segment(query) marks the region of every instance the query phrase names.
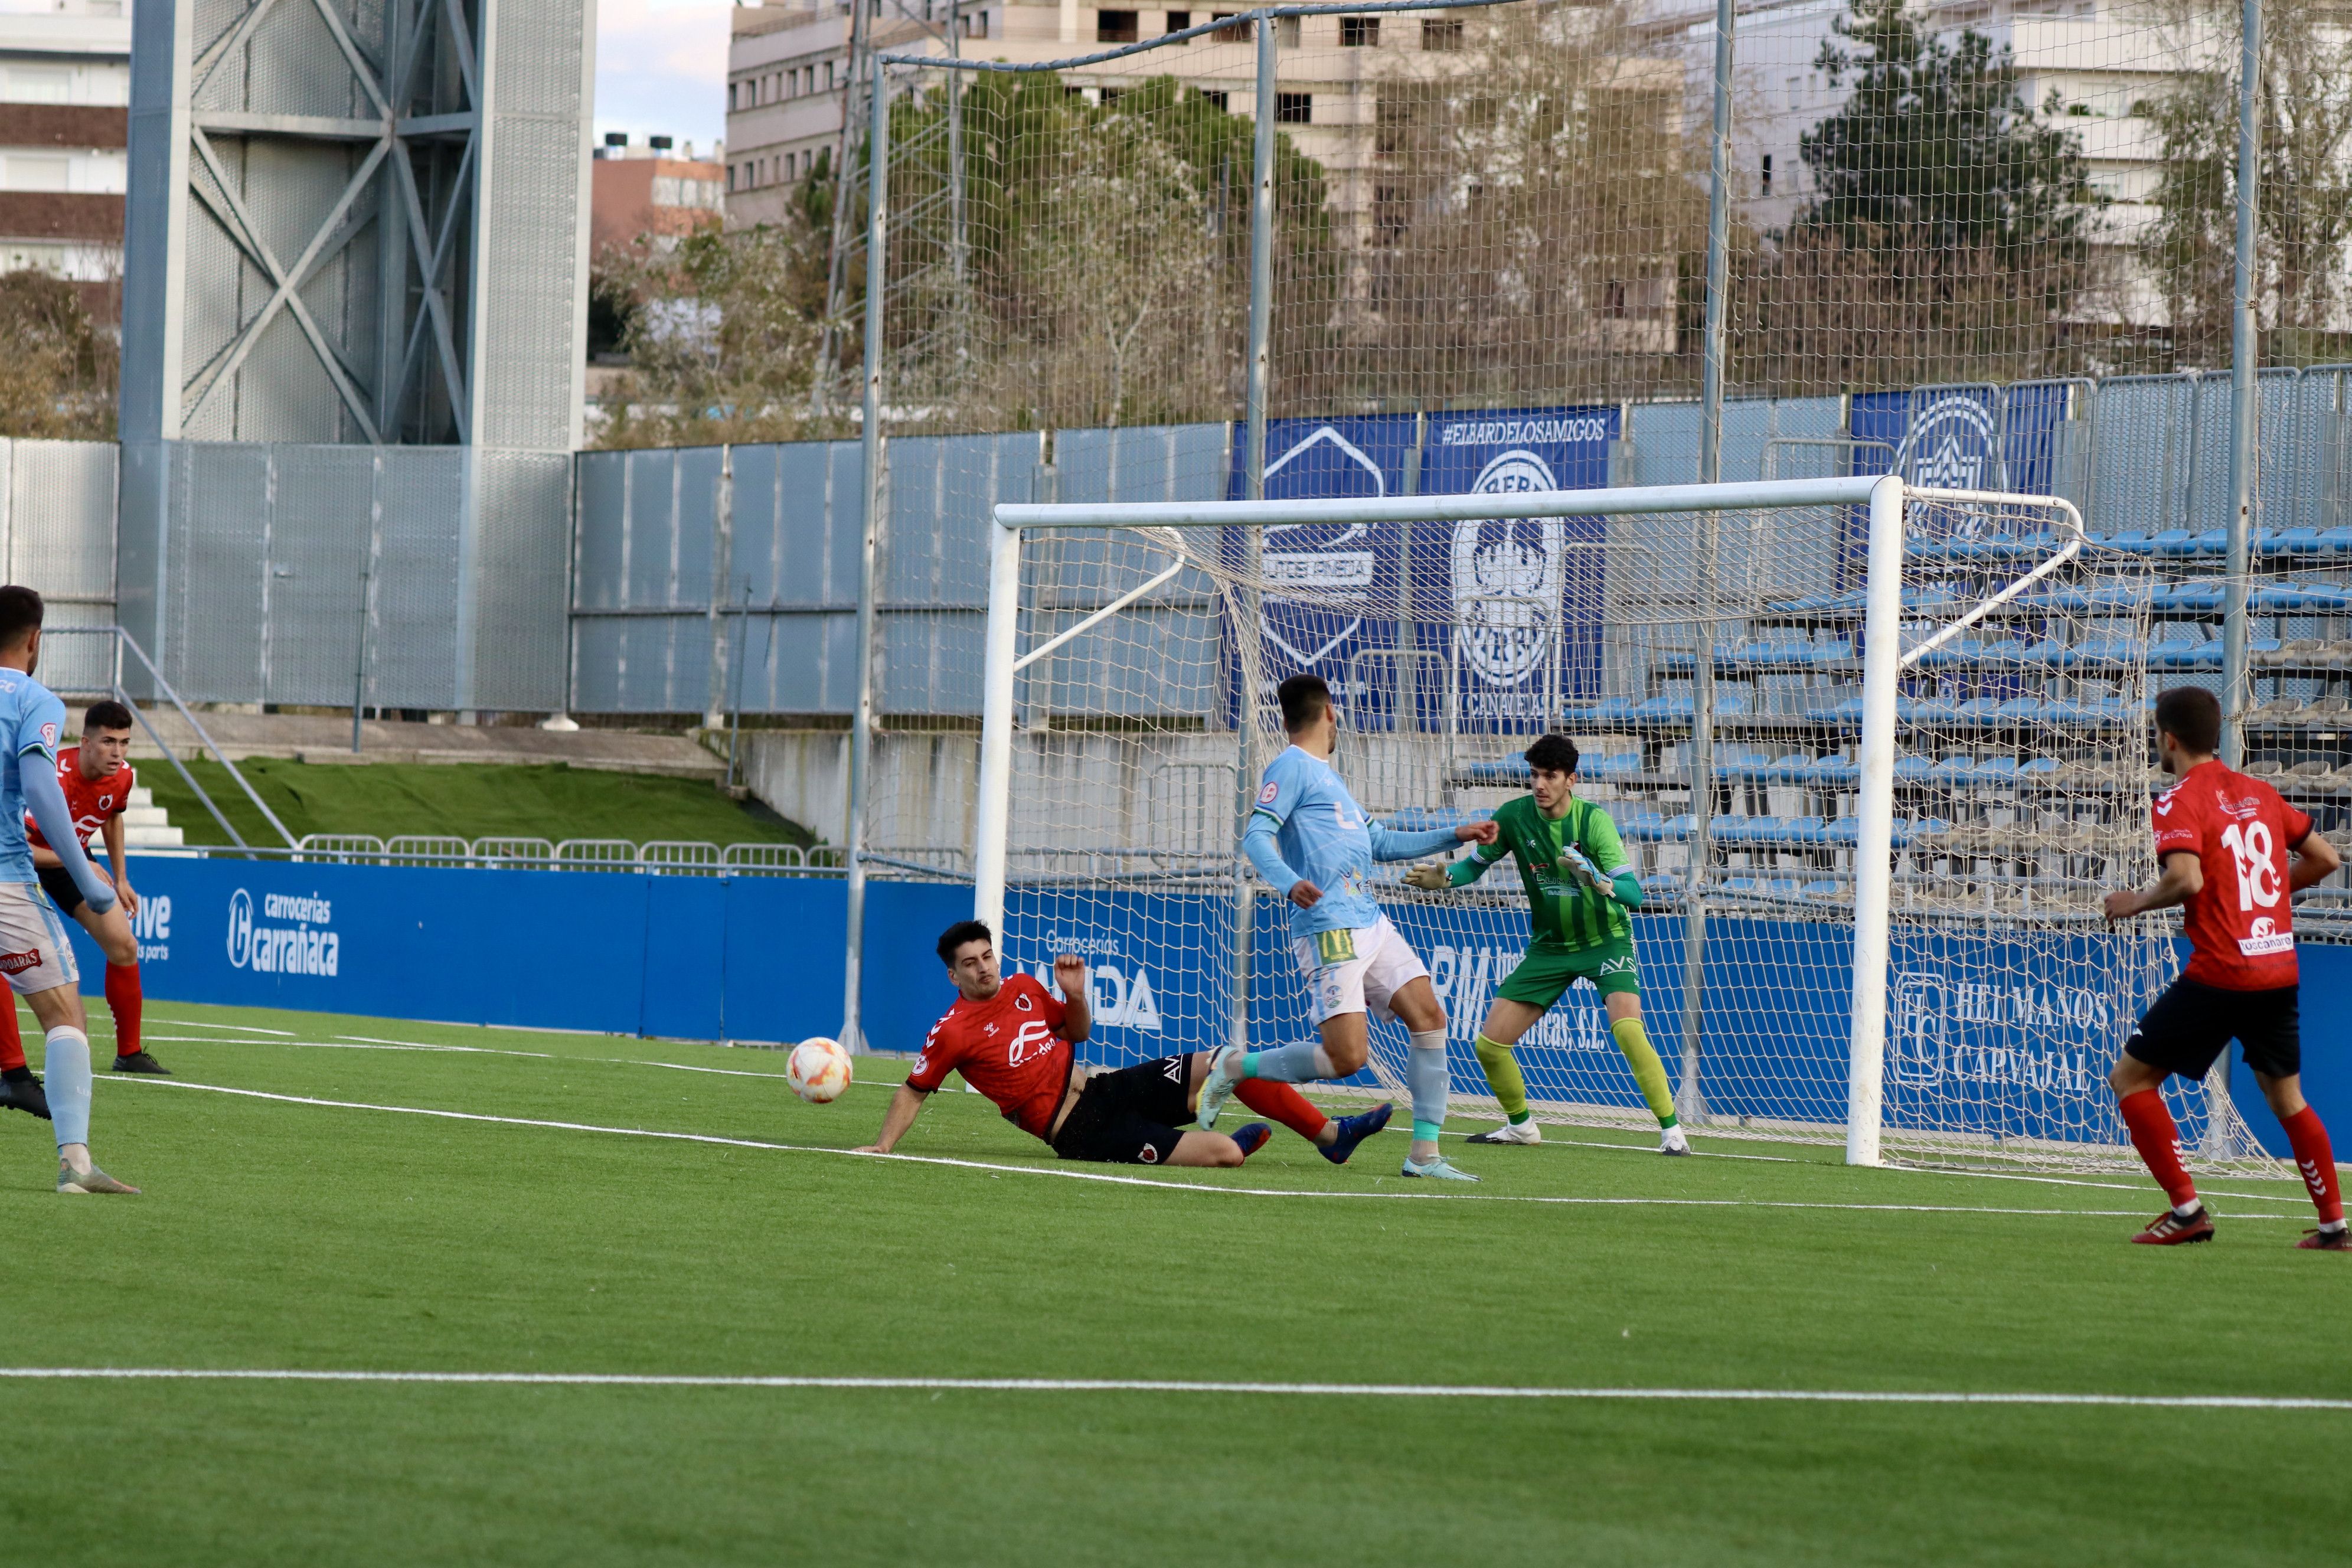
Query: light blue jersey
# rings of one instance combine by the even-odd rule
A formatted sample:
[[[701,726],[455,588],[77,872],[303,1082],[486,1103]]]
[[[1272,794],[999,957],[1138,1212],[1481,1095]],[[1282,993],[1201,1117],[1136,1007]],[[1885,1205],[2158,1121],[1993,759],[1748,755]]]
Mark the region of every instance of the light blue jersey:
[[[25,829],[26,809],[21,769],[28,763],[56,771],[58,744],[67,720],[61,700],[27,673],[0,668],[0,741],[5,741],[5,757],[0,757],[0,881],[38,884]]]
[[[1376,924],[1381,914],[1370,890],[1369,879],[1373,862],[1409,859],[1451,848],[1458,840],[1452,827],[1414,834],[1396,834],[1370,819],[1328,763],[1293,745],[1273,760],[1265,771],[1244,838],[1244,851],[1269,884],[1280,894],[1303,879],[1313,883],[1323,895],[1311,910],[1291,906],[1290,923],[1295,939],[1327,931],[1360,929]]]

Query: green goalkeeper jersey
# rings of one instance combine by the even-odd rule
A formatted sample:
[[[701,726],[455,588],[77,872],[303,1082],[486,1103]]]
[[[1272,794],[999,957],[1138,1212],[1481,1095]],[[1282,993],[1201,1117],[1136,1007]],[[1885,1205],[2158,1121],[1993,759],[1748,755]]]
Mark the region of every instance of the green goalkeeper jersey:
[[[1571,952],[1598,947],[1628,939],[1631,926],[1625,909],[1605,892],[1585,888],[1562,861],[1566,847],[1578,847],[1607,880],[1630,864],[1617,830],[1605,810],[1573,796],[1560,819],[1546,818],[1531,794],[1507,802],[1493,814],[1499,831],[1496,844],[1473,846],[1472,853],[1448,868],[1448,882],[1458,888],[1474,882],[1507,854],[1515,858],[1530,903],[1531,944]]]

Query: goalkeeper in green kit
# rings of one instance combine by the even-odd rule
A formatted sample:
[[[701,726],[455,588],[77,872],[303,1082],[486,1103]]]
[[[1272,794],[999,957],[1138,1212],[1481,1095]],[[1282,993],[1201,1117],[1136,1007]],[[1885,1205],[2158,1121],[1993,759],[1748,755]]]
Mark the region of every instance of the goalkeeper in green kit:
[[[1404,879],[1412,887],[1432,891],[1471,885],[1507,853],[1515,858],[1530,903],[1531,939],[1524,957],[1500,986],[1474,1047],[1508,1122],[1468,1141],[1479,1144],[1537,1144],[1542,1139],[1529,1114],[1524,1080],[1512,1047],[1578,979],[1589,979],[1604,998],[1612,1037],[1663,1130],[1661,1153],[1682,1156],[1691,1151],[1675,1115],[1665,1069],[1644,1031],[1629,914],[1644,900],[1613,823],[1603,810],[1573,795],[1580,752],[1568,737],[1547,733],[1523,753],[1533,773],[1533,794],[1507,802],[1494,815],[1500,837],[1449,866],[1425,864],[1413,868]]]

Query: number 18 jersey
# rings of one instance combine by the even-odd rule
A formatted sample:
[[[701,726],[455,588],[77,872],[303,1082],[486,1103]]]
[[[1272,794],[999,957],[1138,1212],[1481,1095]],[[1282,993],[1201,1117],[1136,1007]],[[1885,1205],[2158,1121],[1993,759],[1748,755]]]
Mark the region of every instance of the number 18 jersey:
[[[2198,765],[2155,802],[2153,813],[2157,854],[2188,851],[2200,857],[2204,886],[2185,902],[2186,930],[2193,948],[2184,976],[2216,988],[2247,992],[2297,984],[2299,969],[2292,930],[2289,883],[2292,851],[2314,831],[2311,817],[2285,802],[2272,786],[2213,761]]]

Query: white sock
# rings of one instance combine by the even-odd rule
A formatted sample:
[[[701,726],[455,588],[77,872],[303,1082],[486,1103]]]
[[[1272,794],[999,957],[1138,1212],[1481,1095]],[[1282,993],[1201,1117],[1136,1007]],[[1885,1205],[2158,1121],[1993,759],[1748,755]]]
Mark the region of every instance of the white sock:
[[[2201,1197],[2185,1205],[2175,1205],[2173,1211],[2176,1216],[2184,1219],[2193,1217],[2202,1207]]]
[[[88,1143],[92,1083],[89,1045],[82,1030],[67,1025],[47,1030],[45,1036],[45,1090],[52,1114],[57,1146]]]

